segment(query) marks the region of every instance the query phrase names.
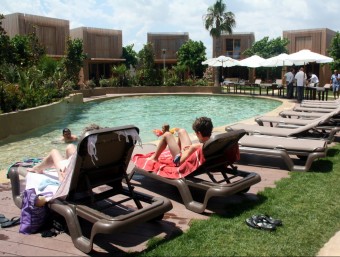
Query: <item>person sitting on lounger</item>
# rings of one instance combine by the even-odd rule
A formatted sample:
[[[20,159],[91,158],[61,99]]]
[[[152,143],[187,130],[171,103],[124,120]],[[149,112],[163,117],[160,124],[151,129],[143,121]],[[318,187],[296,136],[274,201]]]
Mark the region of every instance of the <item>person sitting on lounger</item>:
[[[178,166],[181,164],[205,142],[210,139],[213,128],[213,125],[211,119],[206,117],[200,117],[195,120],[192,126],[200,143],[196,144],[192,144],[192,142],[186,130],[182,128],[177,130],[178,138],[178,143],[174,136],[171,132],[165,132],[162,136],[155,152],[152,156],[149,157],[149,160],[157,161],[161,153],[166,149],[167,145],[169,149],[173,158],[174,163]]]
[[[58,174],[59,181],[61,182],[64,180],[66,173],[65,173],[73,155],[77,152],[76,150],[76,146],[72,144],[68,144],[66,148],[65,158],[57,149],[52,149],[48,155],[39,163],[31,168],[27,168],[28,173],[29,172],[33,172],[43,174],[45,169],[54,168],[55,168]],[[84,128],[82,135],[83,136],[84,136],[86,132],[101,128],[101,127],[95,124],[91,124],[90,126]]]

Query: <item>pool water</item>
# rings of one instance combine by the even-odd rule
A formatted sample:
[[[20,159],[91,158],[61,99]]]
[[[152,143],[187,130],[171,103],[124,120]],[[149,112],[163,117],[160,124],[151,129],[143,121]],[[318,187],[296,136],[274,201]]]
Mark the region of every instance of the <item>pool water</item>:
[[[161,96],[153,96],[121,97],[103,101],[95,101],[77,105],[73,105],[64,119],[22,135],[10,137],[4,140],[0,140],[0,170],[7,169],[11,163],[31,157],[38,157],[45,156],[53,147],[63,151],[66,145],[62,143],[56,143],[61,137],[63,127],[69,127],[73,134],[80,135],[83,128],[94,122],[103,127],[109,127],[125,125],[136,125],[140,130],[140,136],[143,142],[150,142],[158,139],[152,132],[153,129],[161,129],[163,123],[168,123],[171,128],[178,127],[182,127],[192,132],[191,126],[196,117],[205,116],[212,118],[214,127],[222,126],[266,113],[278,107],[281,103],[278,101],[258,98],[242,97],[201,95],[199,96],[177,95],[163,95]]]

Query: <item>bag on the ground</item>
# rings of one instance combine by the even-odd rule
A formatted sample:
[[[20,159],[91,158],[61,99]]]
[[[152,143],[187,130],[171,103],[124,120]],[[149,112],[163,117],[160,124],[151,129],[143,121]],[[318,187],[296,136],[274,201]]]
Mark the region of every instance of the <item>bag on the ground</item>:
[[[26,189],[23,194],[23,199],[21,211],[21,221],[20,225],[19,232],[23,234],[30,234],[38,232],[45,222],[48,215],[49,210],[47,205],[40,207],[34,206],[39,196],[43,195],[44,196],[53,194],[52,192],[48,192],[37,195],[35,189],[31,188],[32,189]]]

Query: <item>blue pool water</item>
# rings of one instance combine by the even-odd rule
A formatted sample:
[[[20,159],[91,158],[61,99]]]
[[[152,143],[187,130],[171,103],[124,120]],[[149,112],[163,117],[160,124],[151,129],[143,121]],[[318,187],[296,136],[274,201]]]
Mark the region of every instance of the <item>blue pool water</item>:
[[[61,150],[65,150],[65,144],[58,144],[52,143],[61,137],[61,132],[64,127],[70,128],[73,134],[80,135],[83,128],[91,123],[95,123],[104,127],[109,127],[132,124],[139,127],[142,141],[147,143],[158,139],[151,131],[156,128],[160,129],[163,123],[168,123],[170,128],[177,127],[182,127],[192,132],[191,125],[196,117],[206,116],[211,118],[215,127],[222,126],[266,113],[276,108],[281,104],[279,101],[256,98],[242,97],[201,95],[199,96],[177,95],[166,95],[162,96],[153,96],[121,97],[103,101],[95,101],[73,106],[64,119],[53,124],[49,124],[32,132],[22,135],[13,137],[0,141],[0,170],[5,169],[12,163],[23,159],[27,157],[38,157],[46,155],[52,147]]]

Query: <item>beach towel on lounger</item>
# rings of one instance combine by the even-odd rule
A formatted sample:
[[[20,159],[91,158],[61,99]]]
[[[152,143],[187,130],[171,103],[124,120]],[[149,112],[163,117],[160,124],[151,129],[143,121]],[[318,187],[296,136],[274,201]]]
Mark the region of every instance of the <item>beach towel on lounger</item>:
[[[166,150],[162,152],[157,162],[150,160],[146,160],[154,153],[152,152],[144,155],[142,154],[137,154],[133,156],[132,161],[138,168],[157,173],[157,175],[168,178],[175,179],[181,178],[187,176],[199,168],[206,160],[203,153],[203,149],[199,147],[199,149],[189,156],[187,160],[178,167],[177,168],[173,162],[173,158],[169,150]],[[224,151],[223,158],[221,157],[222,162],[226,160],[231,164],[240,159],[240,154],[238,144],[234,145]],[[214,161],[219,162],[219,159]]]
[[[157,162],[148,159],[154,152],[146,154],[137,154],[133,156],[132,160],[136,166],[140,168],[151,172],[155,172],[159,175],[167,178],[176,179],[184,177],[188,175],[197,169],[201,165],[206,161],[202,152],[202,148],[201,147],[193,153],[178,167],[173,163],[173,158],[169,150],[163,151],[159,157]]]

